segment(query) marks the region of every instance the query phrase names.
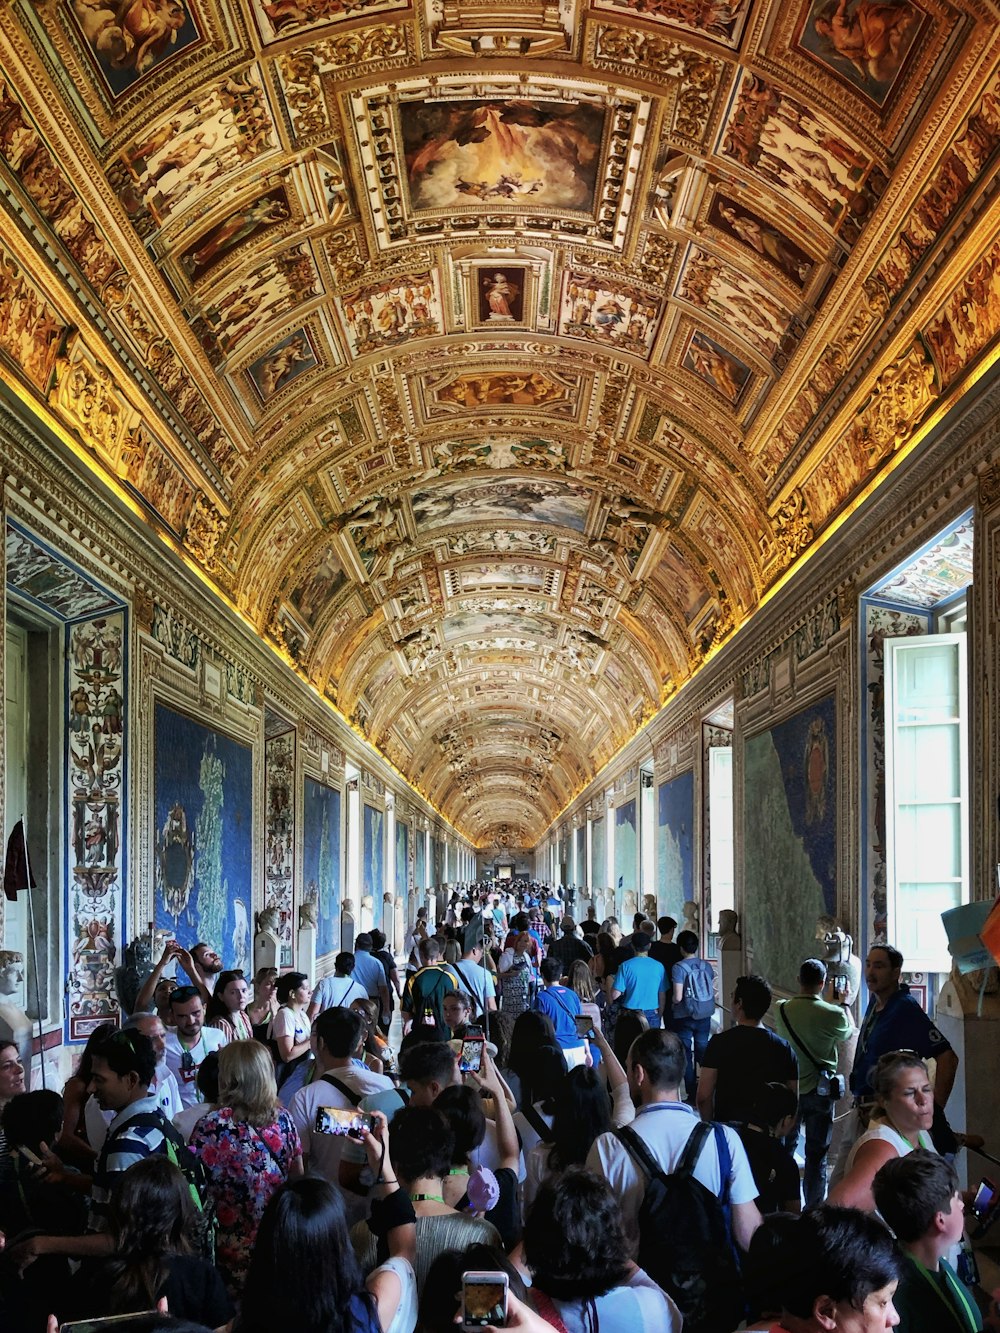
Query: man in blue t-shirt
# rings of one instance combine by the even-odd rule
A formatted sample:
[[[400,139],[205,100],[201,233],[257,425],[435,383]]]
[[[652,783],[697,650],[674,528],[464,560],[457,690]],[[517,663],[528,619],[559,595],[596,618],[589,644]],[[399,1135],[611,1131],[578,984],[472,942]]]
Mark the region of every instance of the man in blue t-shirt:
[[[540,973],[543,984],[538,993],[535,1007],[551,1019],[558,1044],[564,1051],[583,1047],[584,1042],[577,1029],[575,1018],[582,1013],[580,1000],[575,992],[559,984],[562,973],[562,963],[558,957],[547,957],[541,962]]]
[[[860,1031],[850,1085],[856,1099],[861,1102],[871,1101],[874,1096],[869,1080],[870,1073],[882,1055],[897,1050],[911,1050],[923,1059],[934,1058],[936,1062],[934,1086],[935,1122],[932,1132],[937,1147],[937,1134],[948,1131],[943,1112],[954,1083],[959,1061],[956,1053],[900,979],[904,960],[902,953],[891,945],[873,945],[866,958],[865,979],[871,997]]]
[[[651,938],[645,931],[637,930],[630,938],[635,955],[621,964],[615,975],[612,1000],[619,1000],[623,1009],[642,1011],[651,1028],[659,1028],[666,1001],[667,978],[664,966],[649,956]]]

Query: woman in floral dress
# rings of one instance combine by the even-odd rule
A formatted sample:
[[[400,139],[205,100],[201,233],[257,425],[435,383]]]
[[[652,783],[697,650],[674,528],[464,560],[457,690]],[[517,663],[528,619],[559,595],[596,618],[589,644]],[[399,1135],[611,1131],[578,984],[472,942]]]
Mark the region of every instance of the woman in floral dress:
[[[268,1201],[285,1180],[303,1175],[301,1143],[289,1113],[278,1104],[272,1060],[267,1049],[255,1041],[235,1041],[219,1051],[219,1106],[196,1123],[189,1145],[204,1163],[218,1223],[215,1257],[231,1291],[237,1295],[241,1292],[259,1223]]]

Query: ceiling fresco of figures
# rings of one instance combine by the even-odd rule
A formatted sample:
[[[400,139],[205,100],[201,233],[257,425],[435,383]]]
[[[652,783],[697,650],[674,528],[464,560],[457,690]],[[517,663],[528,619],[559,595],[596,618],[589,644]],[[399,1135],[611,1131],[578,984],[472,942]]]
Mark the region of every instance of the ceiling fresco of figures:
[[[1000,137],[1000,0],[512,0],[490,6],[395,0],[163,0],[119,9],[10,0],[0,25],[0,373],[36,396],[176,541],[282,656],[476,844],[534,844],[561,809],[753,614],[763,597],[882,473],[1000,335],[996,186]]]

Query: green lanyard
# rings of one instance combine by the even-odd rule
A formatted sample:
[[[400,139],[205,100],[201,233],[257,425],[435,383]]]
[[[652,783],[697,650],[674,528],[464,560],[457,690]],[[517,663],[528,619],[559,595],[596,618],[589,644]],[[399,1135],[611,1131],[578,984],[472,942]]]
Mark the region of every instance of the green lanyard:
[[[946,1267],[940,1270],[947,1288],[957,1300],[949,1301],[935,1277],[914,1256],[908,1255],[909,1260],[932,1287],[938,1297],[947,1307],[952,1317],[961,1328],[972,1333],[976,1333],[978,1323],[963,1285],[957,1278],[953,1278]],[[956,1303],[960,1307],[961,1313],[956,1307]]]

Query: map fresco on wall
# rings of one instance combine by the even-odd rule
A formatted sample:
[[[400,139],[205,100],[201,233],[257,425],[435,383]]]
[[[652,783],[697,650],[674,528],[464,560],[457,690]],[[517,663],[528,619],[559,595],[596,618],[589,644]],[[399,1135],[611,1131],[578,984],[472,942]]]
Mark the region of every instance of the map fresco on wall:
[[[601,818],[594,821],[592,825],[592,874],[593,880],[592,887],[595,897],[598,893],[603,894],[609,886],[607,880],[606,845],[606,832],[605,819]]]
[[[253,749],[159,702],[154,711],[154,846],[155,923],[189,948],[202,939],[221,954],[224,967],[248,969],[251,964]]]
[[[409,879],[409,827],[403,820],[398,820],[395,827],[395,890],[396,896],[405,899],[410,888]]]
[[[427,887],[426,842],[423,830],[418,830],[416,834],[415,881],[415,887],[418,897],[422,897]]]
[[[584,103],[507,100],[486,101],[406,101],[399,108],[411,204],[418,211],[474,205],[527,204],[534,208],[556,208],[590,212],[594,209],[598,166],[606,114],[605,109]]]
[[[341,792],[306,776],[304,781],[303,806],[303,897],[318,902],[316,960],[339,950],[341,938]]]
[[[683,903],[694,899],[694,770],[689,770],[659,785],[657,791],[657,905],[660,913],[670,915],[679,922],[683,920]]]
[[[382,923],[382,899],[385,885],[384,864],[384,812],[366,803],[363,807],[363,895],[371,894],[373,902],[373,926],[380,927]]]
[[[767,977],[774,985],[795,992],[799,965],[810,949],[818,915],[836,913],[837,883],[836,701],[832,694],[746,742],[744,764],[744,812],[746,933],[753,950],[753,971]]]
[[[637,830],[636,803],[634,799],[615,807],[614,877],[614,890],[619,894],[636,890],[637,850]]]
[[[571,880],[579,888],[586,884],[586,828],[584,824],[575,831],[575,877]]]

